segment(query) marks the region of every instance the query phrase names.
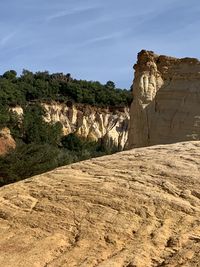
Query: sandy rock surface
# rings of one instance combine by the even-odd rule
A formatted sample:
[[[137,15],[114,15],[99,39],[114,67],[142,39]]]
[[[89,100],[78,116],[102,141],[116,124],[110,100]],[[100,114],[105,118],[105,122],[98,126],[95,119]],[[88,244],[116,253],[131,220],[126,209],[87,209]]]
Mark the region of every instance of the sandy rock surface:
[[[200,266],[200,141],[189,142],[135,149],[112,155],[86,161],[59,168],[47,173],[13,184],[0,188],[0,266],[5,267],[58,267],[62,266],[73,267],[115,267],[188,266]]]

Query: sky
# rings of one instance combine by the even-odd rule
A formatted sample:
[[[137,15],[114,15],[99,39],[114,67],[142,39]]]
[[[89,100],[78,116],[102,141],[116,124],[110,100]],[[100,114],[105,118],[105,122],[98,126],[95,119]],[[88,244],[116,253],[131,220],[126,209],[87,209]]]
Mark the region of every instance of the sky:
[[[43,71],[47,70],[51,73],[56,72],[71,73],[73,78],[98,81],[105,83],[109,80],[114,81],[117,87],[129,89],[133,79],[133,66],[137,59],[137,54],[141,49],[151,50],[158,54],[163,54],[178,57],[193,57],[200,58],[200,0],[194,0],[125,0],[4,0],[0,0],[0,74],[12,69],[16,70],[19,76],[23,69],[34,71]]]

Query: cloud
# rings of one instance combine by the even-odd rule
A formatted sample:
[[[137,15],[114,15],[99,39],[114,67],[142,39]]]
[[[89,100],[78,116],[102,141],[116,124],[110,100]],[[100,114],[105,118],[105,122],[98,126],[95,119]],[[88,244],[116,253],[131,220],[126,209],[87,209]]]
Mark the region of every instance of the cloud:
[[[121,32],[117,32],[112,34],[96,37],[95,37],[85,41],[86,42],[83,42],[79,45],[82,46],[80,47],[85,46],[93,44],[101,43],[112,40],[118,38],[122,36],[122,33]]]
[[[46,21],[48,22],[56,19],[62,18],[66,16],[79,15],[83,13],[89,12],[93,12],[94,10],[98,9],[98,7],[94,7],[90,6],[91,7],[83,7],[75,8],[71,10],[70,9],[57,12],[53,14],[46,17]]]
[[[1,46],[5,46],[16,34],[16,31],[15,31],[13,32],[12,32],[6,35],[0,39],[0,44]]]

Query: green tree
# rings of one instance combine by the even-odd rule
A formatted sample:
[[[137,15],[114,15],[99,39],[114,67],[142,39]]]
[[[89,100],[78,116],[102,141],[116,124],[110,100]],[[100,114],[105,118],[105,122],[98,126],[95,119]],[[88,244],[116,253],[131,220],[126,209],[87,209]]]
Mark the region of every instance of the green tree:
[[[84,149],[85,143],[85,139],[78,137],[76,134],[72,133],[68,135],[63,137],[61,141],[63,147],[69,150],[74,151],[82,151]]]
[[[3,77],[9,80],[15,81],[16,80],[17,72],[14,70],[8,70],[10,71],[6,71],[3,75]]]
[[[70,155],[65,153],[65,158],[63,152],[59,149],[54,146],[47,144],[39,144],[33,143],[28,145],[22,144],[23,145],[18,145],[16,149],[4,157],[0,157],[0,186],[21,180],[34,175],[40,174],[47,171],[55,168],[63,164],[67,164],[72,162],[73,160]]]
[[[52,124],[45,122],[43,118],[45,115],[44,109],[39,105],[30,105],[25,109],[24,113],[24,117],[22,127],[21,126],[22,130],[23,141],[28,144],[33,143],[42,144],[49,143],[47,144],[57,145],[59,144],[62,134],[62,126],[59,122],[55,124]]]
[[[115,83],[112,81],[107,81],[107,83],[105,85],[106,88],[115,89]]]

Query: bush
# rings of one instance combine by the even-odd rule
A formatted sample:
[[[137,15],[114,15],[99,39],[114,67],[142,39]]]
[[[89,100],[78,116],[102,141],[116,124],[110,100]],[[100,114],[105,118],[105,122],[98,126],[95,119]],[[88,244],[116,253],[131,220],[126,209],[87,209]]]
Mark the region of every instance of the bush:
[[[77,160],[77,158],[68,152],[51,145],[45,144],[38,145],[38,144],[33,143],[28,145],[24,144],[19,145],[16,149],[5,156],[0,158],[0,186],[21,180],[29,177],[35,175],[48,171],[62,165],[65,165],[73,162]]]
[[[70,134],[70,135],[63,137],[59,146],[47,143],[43,144],[33,143],[27,144],[20,142],[17,144],[17,148],[8,154],[3,157],[0,157],[0,186],[21,180],[53,169],[57,167],[65,165],[82,160],[88,159],[92,157],[96,157],[112,153],[117,151],[113,150],[108,150],[102,141],[96,142],[88,140],[84,138],[79,137],[74,134]]]
[[[44,110],[40,105],[34,104],[36,105],[28,105],[24,111],[24,115],[23,122],[21,127],[22,135],[22,140],[27,144],[33,143],[42,144],[46,143],[54,145],[59,145],[62,134],[62,127],[61,123],[57,122],[56,124],[51,124],[44,121],[43,117],[45,114]]]

